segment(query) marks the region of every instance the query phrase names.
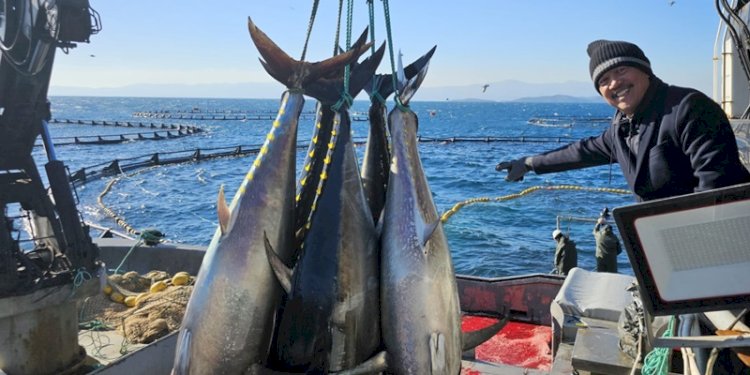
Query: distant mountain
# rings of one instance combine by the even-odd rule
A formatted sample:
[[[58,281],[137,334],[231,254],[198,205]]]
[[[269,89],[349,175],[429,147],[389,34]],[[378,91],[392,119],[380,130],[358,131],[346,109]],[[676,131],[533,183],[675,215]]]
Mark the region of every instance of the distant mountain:
[[[550,96],[529,97],[519,98],[512,101],[514,102],[541,103],[603,103],[602,98],[598,96],[580,97],[564,95],[552,95]]]
[[[50,86],[49,95],[54,96],[110,96],[133,97],[170,97],[193,98],[243,98],[260,99],[279,98],[284,89],[281,84],[272,82],[268,83],[255,83],[246,82],[242,83],[204,84],[136,84],[118,87],[100,88],[93,88],[62,86]]]
[[[484,84],[469,84],[458,86],[429,86],[429,77],[414,96],[413,101],[513,101],[521,99],[525,101],[536,100],[540,98],[559,98],[565,102],[571,97],[575,97],[577,101],[587,101],[594,91],[590,82],[573,81],[558,83],[531,83],[513,80],[493,82],[483,91]],[[284,89],[281,84],[273,82],[242,82],[240,83],[203,84],[135,84],[121,87],[93,88],[62,86],[50,86],[49,94],[53,96],[113,96],[136,97],[174,97],[197,98],[251,98],[274,99],[279,98]],[[362,93],[357,98],[367,100],[366,94]]]
[[[451,101],[460,102],[497,102],[496,100],[492,100],[476,98],[465,98],[461,99],[456,99]]]
[[[572,81],[557,83],[531,83],[514,80],[508,80],[491,83],[483,93],[483,84],[470,84],[459,86],[447,86],[429,87],[429,75],[424,84],[415,95],[415,100],[438,101],[449,100],[453,101],[464,100],[468,98],[474,98],[478,100],[497,101],[513,101],[520,98],[532,98],[555,95],[585,98],[596,94],[590,82]]]

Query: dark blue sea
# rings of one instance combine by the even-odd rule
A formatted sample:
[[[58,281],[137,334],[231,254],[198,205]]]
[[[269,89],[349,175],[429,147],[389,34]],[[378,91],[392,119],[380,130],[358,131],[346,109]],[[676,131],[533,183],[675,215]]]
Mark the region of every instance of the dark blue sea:
[[[604,103],[571,104],[473,102],[414,102],[410,105],[420,118],[419,132],[424,139],[437,138],[440,142],[420,142],[420,155],[439,213],[447,211],[457,203],[468,199],[505,197],[535,186],[571,185],[592,188],[627,189],[618,165],[543,175],[528,174],[522,183],[504,182],[505,173],[497,173],[494,168],[498,162],[561,147],[567,139],[593,136],[602,132],[607,124],[586,119],[611,117],[613,110]],[[550,272],[553,267],[554,242],[550,236],[557,224],[578,244],[579,266],[589,270],[595,268],[593,224],[583,219],[595,220],[604,207],[612,208],[633,203],[632,195],[570,189],[552,190],[543,189],[517,198],[466,205],[450,217],[445,225],[457,273],[488,277]],[[103,203],[135,229],[155,228],[166,234],[166,241],[207,246],[217,228],[216,198],[220,185],[224,185],[228,197],[232,197],[256,156],[249,155],[191,162],[134,170],[121,175],[90,179],[76,189],[80,209],[85,221],[123,231],[96,201],[112,178],[117,180],[102,198]],[[190,120],[134,117],[135,112],[149,111],[192,112],[249,112],[274,116],[280,103],[276,100],[84,97],[51,97],[52,119],[191,125],[201,128],[203,132],[178,138],[159,140],[138,140],[106,145],[59,145],[54,148],[58,157],[73,172],[85,168],[93,170],[112,161],[159,154],[162,159],[174,153],[199,149],[205,150],[262,144],[272,120]],[[153,134],[153,129],[54,123],[50,124],[51,137],[57,143],[68,143],[66,137],[100,135],[106,138],[119,134],[145,133],[146,139]],[[307,144],[315,121],[306,116],[300,121],[299,143]],[[367,121],[354,121],[353,137],[364,141],[368,131]],[[618,259],[621,272],[633,274],[624,251]],[[369,102],[354,101],[352,112],[366,114]],[[36,147],[33,155],[40,165],[47,161],[43,148]],[[307,99],[305,112],[314,112],[315,101]],[[542,124],[528,124],[532,118],[548,119]],[[303,161],[304,150],[298,154],[298,171]],[[489,137],[490,141],[461,141]],[[495,141],[499,136],[513,141]],[[365,147],[359,146],[360,159]]]

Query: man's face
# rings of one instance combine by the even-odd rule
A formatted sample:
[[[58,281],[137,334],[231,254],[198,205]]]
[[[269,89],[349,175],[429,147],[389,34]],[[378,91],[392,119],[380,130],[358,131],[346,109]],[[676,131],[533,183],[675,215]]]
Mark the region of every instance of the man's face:
[[[629,116],[633,115],[644,96],[648,88],[650,82],[649,75],[639,69],[628,66],[620,66],[606,71],[598,80],[597,85],[599,92],[606,101],[612,106]]]

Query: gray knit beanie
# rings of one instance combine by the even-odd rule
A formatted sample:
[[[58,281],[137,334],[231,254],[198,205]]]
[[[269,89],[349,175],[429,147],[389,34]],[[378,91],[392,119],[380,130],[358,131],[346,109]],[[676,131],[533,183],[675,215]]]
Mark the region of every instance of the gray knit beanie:
[[[590,74],[596,90],[598,93],[598,81],[602,74],[611,69],[620,66],[631,66],[641,70],[650,76],[653,75],[650,64],[650,62],[641,49],[635,44],[623,41],[595,40],[588,45],[587,52],[590,58]]]

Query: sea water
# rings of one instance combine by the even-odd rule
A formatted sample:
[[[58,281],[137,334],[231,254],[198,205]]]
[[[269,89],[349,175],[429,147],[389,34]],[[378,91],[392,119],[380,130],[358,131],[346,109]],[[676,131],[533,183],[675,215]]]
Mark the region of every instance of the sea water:
[[[424,139],[439,139],[435,142],[421,142],[419,148],[423,167],[440,215],[461,201],[484,197],[505,199],[467,205],[455,212],[444,224],[457,273],[489,277],[551,272],[555,245],[550,233],[558,226],[578,244],[578,265],[586,269],[595,269],[593,222],[603,209],[634,203],[633,195],[572,189],[550,190],[543,189],[515,198],[509,198],[531,187],[570,185],[581,187],[627,189],[618,165],[541,175],[529,173],[522,182],[505,182],[505,172],[495,172],[496,163],[564,146],[569,140],[597,136],[608,124],[585,119],[610,117],[614,111],[604,103],[575,104],[495,102],[414,102],[410,107],[419,115],[419,135]],[[136,170],[119,175],[89,180],[76,188],[79,209],[85,221],[123,231],[96,201],[111,179],[118,179],[101,199],[103,203],[135,229],[154,228],[166,234],[166,241],[207,246],[217,227],[216,196],[222,184],[230,200],[256,156],[248,155],[161,166]],[[172,139],[131,141],[106,145],[61,145],[56,147],[57,158],[65,163],[71,172],[128,158],[190,150],[261,145],[270,128],[272,120],[209,120],[169,119],[134,117],[135,113],[144,111],[201,114],[236,111],[259,113],[274,116],[279,106],[279,100],[95,97],[51,97],[52,119],[138,122],[197,126],[204,131],[196,134]],[[156,129],[53,123],[49,129],[53,141],[66,137],[100,135],[110,139],[112,135],[142,133],[148,138]],[[309,143],[313,126],[311,115],[306,115],[299,123],[299,144]],[[352,130],[355,140],[365,141],[369,124],[365,121],[353,121]],[[618,258],[620,272],[633,274],[624,251]],[[38,164],[43,165],[48,159],[42,147],[35,147],[33,155]],[[366,114],[370,103],[356,100],[351,112]],[[531,118],[558,119],[545,124],[529,124]],[[305,113],[315,110],[315,100],[307,99]],[[298,172],[304,160],[304,150],[298,150]],[[365,147],[359,145],[357,151],[361,159]]]

